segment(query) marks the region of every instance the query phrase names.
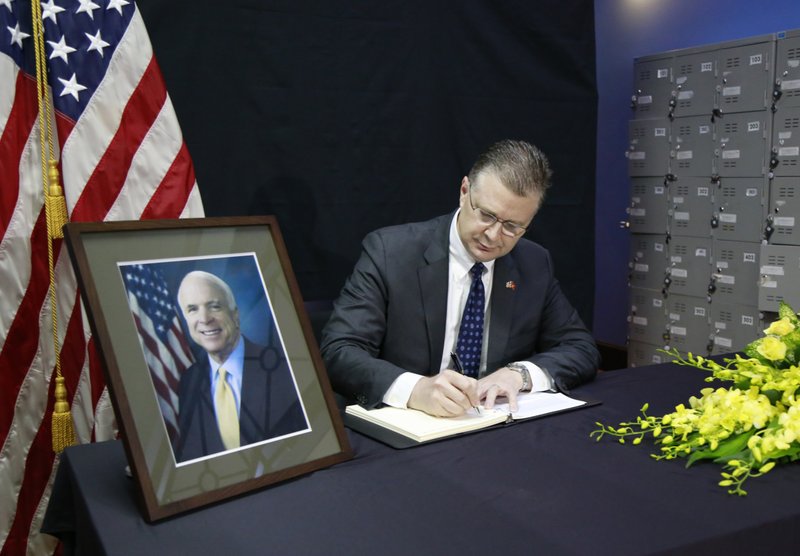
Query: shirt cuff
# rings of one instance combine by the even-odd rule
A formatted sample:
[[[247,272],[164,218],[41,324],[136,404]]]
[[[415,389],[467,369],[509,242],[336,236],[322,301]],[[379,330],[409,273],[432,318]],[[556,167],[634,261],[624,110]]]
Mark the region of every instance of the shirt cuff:
[[[519,361],[514,363],[523,365],[529,372],[531,380],[531,392],[541,392],[554,390],[554,383],[548,372],[530,361]]]
[[[382,400],[384,404],[398,408],[406,409],[408,401],[414,388],[419,380],[424,377],[419,374],[409,372],[405,372],[400,375],[397,378],[388,389],[384,395]]]

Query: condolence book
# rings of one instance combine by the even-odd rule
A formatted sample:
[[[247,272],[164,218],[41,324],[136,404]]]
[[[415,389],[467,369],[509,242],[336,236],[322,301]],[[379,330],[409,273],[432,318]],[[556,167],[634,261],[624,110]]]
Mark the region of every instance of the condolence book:
[[[445,438],[477,431],[503,424],[550,415],[599,403],[572,398],[561,393],[543,392],[530,392],[518,395],[518,411],[512,413],[507,403],[496,404],[491,410],[481,409],[480,413],[473,409],[461,416],[452,418],[432,416],[418,410],[389,407],[368,410],[358,405],[346,406],[345,424],[351,428],[397,448],[404,448]]]

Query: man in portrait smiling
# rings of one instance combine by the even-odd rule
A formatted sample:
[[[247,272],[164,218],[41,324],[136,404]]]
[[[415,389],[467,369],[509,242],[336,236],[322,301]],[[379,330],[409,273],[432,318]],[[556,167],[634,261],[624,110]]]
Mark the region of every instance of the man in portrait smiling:
[[[178,292],[178,302],[192,340],[206,352],[180,378],[178,422],[180,434],[174,445],[176,461],[184,461],[304,430],[307,424],[293,379],[283,350],[257,345],[243,336],[240,329],[239,310],[232,291],[228,284],[214,274],[202,271],[192,271],[182,279]]]
[[[483,153],[460,183],[458,210],[429,221],[384,228],[366,235],[361,256],[334,305],[333,313],[323,332],[321,349],[334,389],[345,398],[369,408],[381,404],[418,409],[437,416],[456,416],[481,403],[491,408],[497,396],[505,396],[514,410],[518,391],[566,390],[594,378],[600,358],[592,337],[558,286],[549,253],[542,247],[522,237],[532,223],[550,184],[551,171],[544,153],[526,142],[508,140],[497,143]]]

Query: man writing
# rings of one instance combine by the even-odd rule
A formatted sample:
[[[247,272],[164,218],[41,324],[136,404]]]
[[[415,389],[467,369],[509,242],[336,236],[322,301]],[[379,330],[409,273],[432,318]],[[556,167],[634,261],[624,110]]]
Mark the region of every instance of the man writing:
[[[181,375],[179,390],[179,424],[180,436],[176,443],[176,460],[183,461],[307,429],[307,424],[283,350],[256,345],[240,333],[239,311],[229,285],[215,275],[201,271],[192,271],[183,278],[178,291],[178,301],[191,337],[207,353]]]
[[[521,141],[501,141],[479,157],[468,175],[461,180],[458,211],[426,222],[389,227],[369,234],[364,240],[362,254],[341,293],[323,333],[321,349],[335,391],[369,408],[382,403],[398,407],[409,407],[440,416],[457,416],[481,402],[490,409],[498,396],[506,396],[514,411],[519,391],[565,390],[594,378],[599,358],[593,339],[561,291],[554,275],[549,253],[541,246],[522,238],[541,205],[552,174],[546,158],[536,147]],[[464,374],[457,372],[453,354],[462,362]]]

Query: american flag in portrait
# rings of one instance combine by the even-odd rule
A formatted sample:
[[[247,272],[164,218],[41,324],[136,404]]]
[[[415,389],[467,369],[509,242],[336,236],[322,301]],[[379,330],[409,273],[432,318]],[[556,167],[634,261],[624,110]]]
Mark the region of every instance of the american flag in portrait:
[[[53,109],[50,123],[54,159],[58,163],[70,221],[136,220],[204,215],[191,160],[138,8],[129,0],[47,0],[40,3],[44,34],[44,54]],[[58,459],[51,444],[51,421],[56,357],[49,293],[48,237],[43,200],[42,165],[31,0],[0,0],[0,290],[0,534],[0,554],[49,554],[55,549],[55,539],[39,533]],[[80,303],[75,276],[60,239],[53,246],[59,354],[77,439],[81,443],[115,437],[116,429],[100,362]]]
[[[149,369],[158,403],[173,446],[179,434],[177,418],[179,409],[178,398],[178,386],[181,373],[190,367],[194,360],[192,353],[182,328],[173,296],[160,272],[147,265],[139,264],[131,264],[120,267],[127,293],[128,301],[136,326],[145,360]]]

